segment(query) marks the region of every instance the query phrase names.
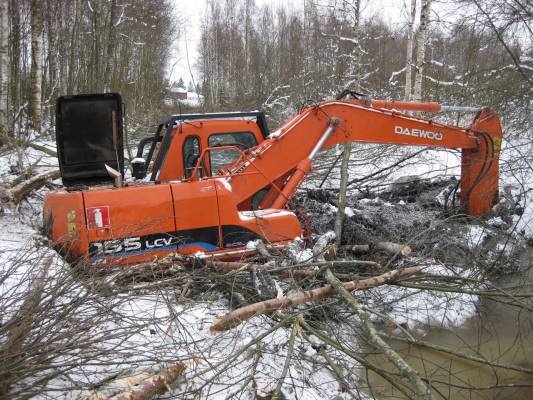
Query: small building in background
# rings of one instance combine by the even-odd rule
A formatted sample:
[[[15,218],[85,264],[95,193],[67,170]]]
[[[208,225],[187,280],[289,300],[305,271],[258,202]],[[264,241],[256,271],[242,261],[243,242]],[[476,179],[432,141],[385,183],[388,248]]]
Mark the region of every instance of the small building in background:
[[[187,94],[188,93],[186,89],[182,87],[178,86],[178,84],[177,83],[173,83],[169,88],[167,94],[167,99],[171,101],[169,102],[172,104],[176,103],[178,101],[187,100],[188,97]]]
[[[203,96],[191,91],[189,91],[179,84],[175,82],[168,88],[164,101],[165,106],[172,108],[182,106],[186,106],[194,108],[200,106],[202,102]]]

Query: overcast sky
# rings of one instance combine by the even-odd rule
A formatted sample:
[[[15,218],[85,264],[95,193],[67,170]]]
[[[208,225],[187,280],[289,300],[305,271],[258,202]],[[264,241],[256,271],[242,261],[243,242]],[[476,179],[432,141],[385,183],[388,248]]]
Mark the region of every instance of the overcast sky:
[[[169,66],[169,75],[171,81],[176,81],[181,77],[186,82],[191,81],[191,71],[196,81],[198,80],[197,73],[195,69],[195,65],[197,60],[197,52],[200,36],[201,20],[204,19],[207,0],[174,0],[174,12],[179,19],[184,21],[182,33],[180,39],[176,44],[174,48],[174,55]],[[367,18],[373,15],[380,14],[385,21],[394,25],[405,24],[406,20],[406,0],[368,0],[363,2],[363,18]],[[271,4],[297,9],[303,9],[304,0],[255,0],[256,5]],[[187,52],[189,62],[187,62]],[[189,63],[191,68],[189,72]]]

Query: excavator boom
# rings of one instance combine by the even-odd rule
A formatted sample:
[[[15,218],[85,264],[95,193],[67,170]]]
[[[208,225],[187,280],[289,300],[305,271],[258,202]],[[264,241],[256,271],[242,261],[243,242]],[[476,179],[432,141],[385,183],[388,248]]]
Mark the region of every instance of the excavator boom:
[[[322,103],[304,110],[289,121],[253,150],[253,156],[236,165],[225,174],[239,203],[244,202],[262,190],[268,190],[261,203],[261,208],[283,208],[307,173],[311,170],[312,160],[318,152],[347,141],[360,142],[409,145],[457,149],[462,149],[462,167],[461,196],[463,204],[469,214],[477,216],[487,213],[493,205],[498,193],[498,162],[502,133],[498,115],[488,109],[480,109],[469,128],[461,128],[403,114],[395,110],[373,107],[387,103],[374,101],[369,106],[357,100],[335,100]],[[429,103],[430,107],[424,109],[423,104],[403,102],[394,105],[410,110],[437,110],[436,103]]]

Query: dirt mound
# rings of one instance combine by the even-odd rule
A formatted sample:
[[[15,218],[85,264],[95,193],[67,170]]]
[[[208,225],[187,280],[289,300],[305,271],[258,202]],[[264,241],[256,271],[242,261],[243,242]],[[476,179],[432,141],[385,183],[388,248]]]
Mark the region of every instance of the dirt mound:
[[[358,244],[370,244],[381,241],[387,241],[409,245],[417,257],[431,258],[441,263],[469,268],[476,265],[491,273],[510,273],[519,269],[526,249],[525,242],[506,222],[510,210],[497,206],[490,215],[477,219],[466,216],[457,208],[453,209],[449,207],[451,202],[442,201],[444,197],[451,198],[457,185],[457,180],[426,180],[406,179],[393,183],[387,190],[377,193],[356,194],[347,197],[346,217],[344,220],[341,244],[351,245]],[[315,234],[320,235],[334,228],[337,211],[337,193],[325,190],[308,190],[297,194],[295,202],[308,216]]]

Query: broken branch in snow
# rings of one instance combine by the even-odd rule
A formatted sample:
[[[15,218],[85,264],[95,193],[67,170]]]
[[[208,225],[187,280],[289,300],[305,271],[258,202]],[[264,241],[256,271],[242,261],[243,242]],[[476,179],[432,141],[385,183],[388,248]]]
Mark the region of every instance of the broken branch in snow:
[[[254,316],[269,313],[278,310],[296,306],[311,301],[315,301],[332,296],[338,292],[331,286],[326,286],[289,295],[252,304],[235,310],[214,321],[209,330],[212,332],[221,332],[237,326],[242,322],[249,319]],[[411,267],[400,270],[393,270],[383,274],[362,280],[354,280],[343,284],[344,288],[348,291],[367,289],[382,285],[391,281],[416,274],[421,270],[419,267]]]
[[[339,250],[343,250],[348,252],[359,253],[365,253],[369,252],[373,250],[380,250],[390,254],[397,254],[405,257],[410,255],[412,250],[409,246],[390,242],[377,242],[372,244],[364,245],[346,245],[340,246]]]
[[[52,261],[52,257],[46,257],[43,261],[42,270],[37,274],[25,296],[19,309],[11,318],[6,321],[2,321],[2,329],[5,333],[4,340],[0,349],[4,363],[8,365],[11,363],[19,363],[25,348],[23,343],[29,341],[34,324],[38,321],[38,317],[34,310],[38,309],[44,295],[46,295],[44,291],[45,283]],[[0,368],[0,398],[4,398],[10,391],[10,387],[16,378],[16,376],[10,368]]]
[[[53,150],[46,147],[26,140],[13,138],[6,135],[0,135],[0,144],[7,144],[14,147],[31,147],[48,155],[53,157],[57,157],[57,153]]]
[[[24,181],[19,183],[7,191],[11,201],[12,201],[16,204],[18,203],[31,192],[42,187],[50,180],[57,179],[60,175],[59,170],[52,170],[34,176]]]
[[[493,367],[512,370],[523,373],[529,374],[533,374],[533,369],[524,367],[519,365],[514,365],[501,362],[495,360],[493,361],[486,358],[458,351],[430,342],[412,338],[406,338],[395,335],[391,335],[380,333],[380,336],[385,337],[419,347],[425,347],[433,350],[451,355],[458,358],[471,361],[477,363],[489,365]]]
[[[287,354],[285,362],[283,368],[281,376],[279,379],[273,394],[272,396],[272,400],[280,400],[285,397],[281,395],[281,391],[290,366],[290,364],[293,354],[296,333],[299,328],[297,318],[293,323],[289,340]]]
[[[13,187],[17,185],[27,179],[30,179],[36,167],[40,162],[42,158],[43,157],[39,157],[38,159],[34,161],[31,165],[27,166],[22,172],[20,172],[18,176],[10,183],[11,187]]]
[[[143,373],[133,379],[129,377],[124,378],[115,384],[123,385],[126,387],[141,385],[139,390],[124,391],[118,394],[109,396],[99,392],[87,397],[83,396],[80,400],[147,400],[153,398],[154,396],[164,394],[170,389],[170,385],[176,382],[182,375],[186,367],[183,363],[176,363],[173,367],[160,370],[158,373],[146,379]]]
[[[243,270],[250,271],[260,269],[267,270],[273,273],[279,273],[279,276],[283,278],[304,278],[316,275],[317,272],[312,270],[292,269],[284,268],[276,269],[272,269],[267,266],[259,264],[250,263],[242,262],[227,262],[210,260],[206,262],[206,266],[213,267],[217,269],[238,271]],[[304,266],[310,267],[315,264],[308,264]]]

